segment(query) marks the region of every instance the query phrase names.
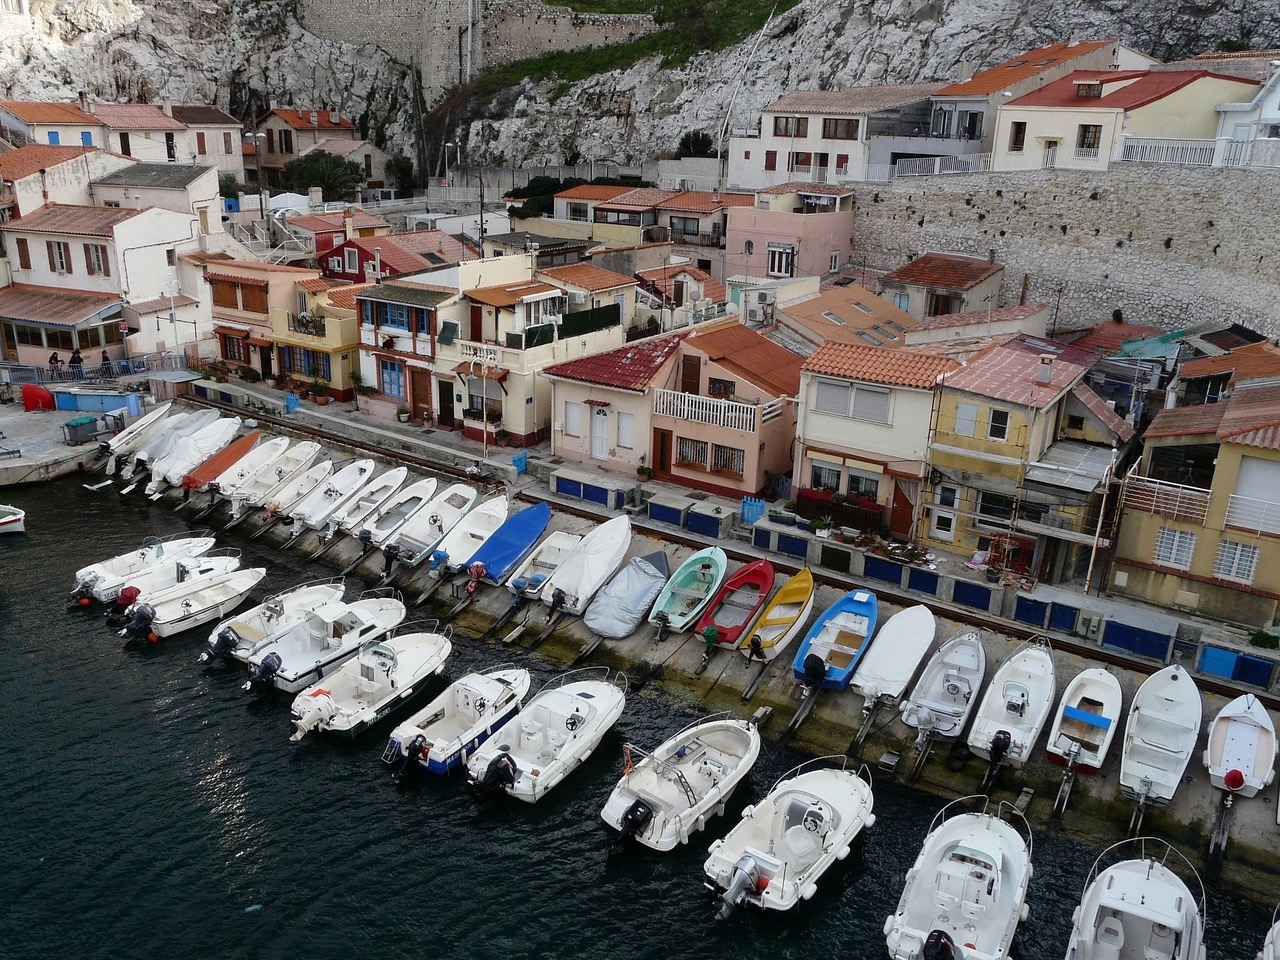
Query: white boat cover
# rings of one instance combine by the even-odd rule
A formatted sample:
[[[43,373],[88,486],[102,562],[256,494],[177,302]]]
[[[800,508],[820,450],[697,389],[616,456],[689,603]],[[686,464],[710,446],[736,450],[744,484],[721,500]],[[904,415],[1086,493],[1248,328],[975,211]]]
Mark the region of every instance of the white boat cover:
[[[172,452],[164,461],[156,463],[153,468],[153,477],[158,473],[173,486],[181,485],[184,477],[200,464],[227,445],[241,425],[241,418],[235,417],[220,419],[191,436],[182,438],[176,443]]]
[[[542,601],[550,606],[557,588],[565,593],[564,612],[578,615],[606,580],[617,570],[628,549],[632,535],[629,516],[611,518],[591,530],[551,575],[542,592]]]
[[[582,619],[594,635],[611,639],[620,639],[631,635],[645,617],[668,579],[669,573],[659,569],[645,557],[636,557],[625,566],[593,600]]]

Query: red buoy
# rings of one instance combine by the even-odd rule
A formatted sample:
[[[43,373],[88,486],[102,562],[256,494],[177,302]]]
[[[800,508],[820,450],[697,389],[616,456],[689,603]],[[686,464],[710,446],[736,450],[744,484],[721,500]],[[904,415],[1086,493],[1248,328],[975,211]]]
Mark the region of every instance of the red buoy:
[[[1243,788],[1245,784],[1245,778],[1243,773],[1237,769],[1231,769],[1224,775],[1224,783],[1228,790],[1235,792]]]
[[[82,607],[88,607],[92,601],[87,597],[81,597],[78,604]]]
[[[148,641],[152,643],[156,643],[159,639],[159,635],[154,632],[148,633]]]

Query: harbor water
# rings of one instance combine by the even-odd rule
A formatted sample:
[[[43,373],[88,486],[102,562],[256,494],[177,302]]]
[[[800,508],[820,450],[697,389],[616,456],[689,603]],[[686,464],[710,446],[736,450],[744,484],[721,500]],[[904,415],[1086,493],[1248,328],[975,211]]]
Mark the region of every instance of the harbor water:
[[[380,757],[393,720],[353,743],[313,734],[300,744],[289,743],[289,697],[253,697],[240,690],[241,672],[195,663],[209,628],[151,644],[127,643],[106,628],[100,610],[67,609],[64,601],[76,568],[190,526],[168,506],[87,489],[71,479],[6,490],[5,498],[27,510],[28,535],[0,539],[0,694],[6,707],[0,766],[0,956],[8,958],[382,958],[874,958],[886,956],[882,928],[933,817],[944,800],[876,779],[876,823],[850,856],[821,879],[817,895],[787,916],[767,917],[741,910],[721,923],[701,884],[706,845],[729,829],[742,805],[761,797],[777,777],[806,757],[776,740],[785,722],[766,728],[766,749],[726,815],[672,855],[631,849],[611,855],[599,811],[621,770],[623,740],[651,747],[699,715],[696,707],[649,686],[632,694],[618,727],[589,761],[535,807],[509,800],[478,809],[458,777],[397,789]],[[1028,916],[1012,945],[1018,960],[1062,958],[1081,888],[1098,851],[1051,831],[1036,829]],[[1253,891],[1249,900],[1232,888],[1230,870],[1208,893],[1207,932],[1209,960],[1252,958],[1261,945],[1278,891]],[[270,570],[254,597],[336,572],[230,532],[221,540],[244,551],[244,564]],[[456,635],[447,677],[514,658],[499,646]],[[555,665],[515,653],[535,673],[535,685],[559,672]]]

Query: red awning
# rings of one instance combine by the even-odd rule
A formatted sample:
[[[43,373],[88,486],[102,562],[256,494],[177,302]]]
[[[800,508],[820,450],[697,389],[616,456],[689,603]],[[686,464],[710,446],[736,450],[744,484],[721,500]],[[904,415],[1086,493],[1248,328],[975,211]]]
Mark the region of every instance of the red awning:
[[[597,399],[588,399],[584,401],[586,405],[597,407],[607,407],[611,405],[611,402]]]
[[[473,361],[463,361],[453,368],[454,373],[464,376],[476,376],[499,382],[504,382],[510,372],[506,368],[487,366],[480,368],[483,372],[477,372],[478,364],[473,368]]]
[[[273,341],[269,339],[261,337],[249,337],[246,342],[252,346],[261,347],[270,347],[274,345]]]
[[[237,328],[219,325],[213,328],[213,332],[220,335],[233,337],[243,339],[249,337],[250,331]]]
[[[215,281],[238,284],[243,286],[264,288],[268,288],[268,282],[264,279],[245,277],[230,275],[208,271],[205,278],[211,282]]]

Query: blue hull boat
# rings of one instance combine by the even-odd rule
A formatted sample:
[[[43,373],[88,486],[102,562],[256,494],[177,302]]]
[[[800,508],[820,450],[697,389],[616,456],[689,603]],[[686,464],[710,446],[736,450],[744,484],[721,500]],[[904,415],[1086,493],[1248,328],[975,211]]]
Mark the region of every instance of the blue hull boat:
[[[860,660],[870,643],[876,624],[878,607],[876,595],[868,590],[856,589],[843,596],[819,616],[804,638],[793,661],[793,675],[810,686],[823,689],[842,690],[848,687]]]
[[[462,566],[472,573],[472,578],[494,586],[501,585],[504,581],[526,556],[543,534],[550,520],[551,506],[543,501],[528,507],[509,517]],[[477,564],[483,565],[483,570],[477,568]]]

